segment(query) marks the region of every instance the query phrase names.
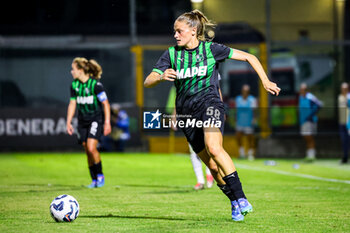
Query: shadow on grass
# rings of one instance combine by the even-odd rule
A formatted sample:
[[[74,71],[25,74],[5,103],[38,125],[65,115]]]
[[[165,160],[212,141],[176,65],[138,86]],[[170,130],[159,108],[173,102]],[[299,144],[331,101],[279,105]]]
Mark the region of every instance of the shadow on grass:
[[[70,185],[52,184],[18,184],[14,185],[9,185],[7,188],[9,189],[2,189],[6,192],[0,192],[3,193],[17,193],[30,192],[28,193],[43,192],[61,191],[63,192],[67,191],[76,190],[86,189],[87,188],[82,185]]]
[[[197,192],[197,191],[193,189],[189,190],[191,189],[188,189],[184,190],[172,190],[164,191],[160,191],[144,192],[147,194],[169,194],[184,193],[188,193]]]
[[[167,194],[186,193],[190,193],[195,192],[197,191],[193,189],[193,186],[180,186],[162,185],[153,185],[135,184],[123,184],[125,185],[120,185],[126,187],[147,188],[157,188],[168,189],[170,190],[153,191],[145,192],[148,194]]]
[[[130,219],[145,219],[162,220],[179,221],[185,221],[190,220],[194,221],[198,221],[200,220],[188,219],[172,217],[154,216],[125,216],[109,214],[107,215],[91,215],[79,216],[79,218],[113,218]]]
[[[170,185],[152,185],[136,184],[124,184],[119,186],[127,187],[131,187],[146,188],[174,188],[172,189],[179,188],[177,189],[189,188],[193,186],[180,186],[172,185],[174,186]]]

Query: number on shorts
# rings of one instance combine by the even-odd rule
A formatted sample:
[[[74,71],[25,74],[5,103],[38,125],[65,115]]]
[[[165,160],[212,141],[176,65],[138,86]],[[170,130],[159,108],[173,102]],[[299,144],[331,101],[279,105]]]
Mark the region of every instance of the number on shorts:
[[[209,116],[213,116],[214,110],[213,112],[214,108],[215,107],[208,107],[207,110],[206,114]]]
[[[212,107],[208,107],[207,110],[206,114],[209,116],[214,117],[212,118],[220,119],[220,111],[218,109],[214,109],[214,107],[210,106]]]
[[[98,123],[94,121],[95,122],[92,122],[90,130],[90,133],[95,136],[97,131]]]

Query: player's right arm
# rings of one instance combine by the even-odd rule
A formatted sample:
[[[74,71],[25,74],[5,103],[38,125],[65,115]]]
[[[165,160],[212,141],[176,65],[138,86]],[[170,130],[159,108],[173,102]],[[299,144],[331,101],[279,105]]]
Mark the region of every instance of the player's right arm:
[[[176,70],[172,69],[169,52],[170,51],[166,50],[159,59],[152,71],[147,77],[145,81],[144,80],[144,85],[146,88],[150,88],[155,86],[161,82],[166,80],[167,81],[174,81],[176,78]]]
[[[73,87],[75,85],[74,82],[73,82],[70,88],[70,101],[68,107],[67,114],[66,125],[66,129],[68,134],[71,135],[74,133],[74,129],[71,123],[75,113],[77,102],[76,104],[77,95]]]
[[[75,113],[76,107],[76,101],[75,99],[71,99],[69,104],[68,107],[67,114],[66,129],[68,134],[71,135],[74,133],[74,129],[71,123]]]
[[[144,86],[147,88],[150,88],[155,86],[161,82],[166,80],[167,81],[175,81],[176,77],[176,71],[170,68],[170,69],[165,70],[163,74],[160,74],[154,71],[153,71],[149,74],[144,82]]]

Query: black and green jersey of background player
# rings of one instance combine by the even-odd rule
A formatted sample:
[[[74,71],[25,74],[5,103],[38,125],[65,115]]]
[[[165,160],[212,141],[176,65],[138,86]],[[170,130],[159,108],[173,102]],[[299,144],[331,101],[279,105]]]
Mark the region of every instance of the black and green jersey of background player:
[[[107,96],[102,83],[91,77],[84,83],[77,79],[73,80],[72,84],[70,88],[71,95],[70,100],[76,100],[77,104],[78,114],[78,118],[79,122],[103,121],[104,117],[103,107],[101,103],[106,100],[107,100]]]
[[[230,57],[234,50],[222,44],[213,43],[215,42],[200,41],[198,47],[192,49],[188,49],[178,46],[171,47],[163,53],[152,71],[162,74],[166,69],[173,68],[177,73],[177,79],[175,80],[175,84],[177,92],[176,107],[181,106],[182,108],[190,107],[194,103],[201,99],[203,100],[204,95],[207,97],[214,96],[212,97],[219,96],[218,89],[219,91],[219,72],[218,74],[219,63]]]

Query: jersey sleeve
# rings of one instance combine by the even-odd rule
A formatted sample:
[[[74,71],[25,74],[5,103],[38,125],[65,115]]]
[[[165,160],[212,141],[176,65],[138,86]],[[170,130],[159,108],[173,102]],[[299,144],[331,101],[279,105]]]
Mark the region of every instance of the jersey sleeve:
[[[308,98],[312,103],[318,107],[322,107],[323,105],[323,103],[318,99],[317,98],[317,97],[310,93],[307,93],[306,98]]]
[[[163,74],[165,70],[172,67],[171,64],[170,56],[169,54],[169,50],[166,50],[159,59],[154,67],[152,71],[156,72],[160,74]]]
[[[74,89],[73,88],[73,83],[70,87],[70,100],[76,100],[76,93]]]
[[[210,47],[215,60],[219,62],[231,57],[233,52],[233,49],[221,44],[216,43],[212,43]]]
[[[108,99],[105,91],[103,86],[101,82],[97,82],[94,88],[94,91],[99,101],[102,102]]]

